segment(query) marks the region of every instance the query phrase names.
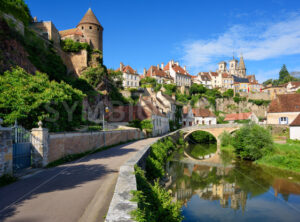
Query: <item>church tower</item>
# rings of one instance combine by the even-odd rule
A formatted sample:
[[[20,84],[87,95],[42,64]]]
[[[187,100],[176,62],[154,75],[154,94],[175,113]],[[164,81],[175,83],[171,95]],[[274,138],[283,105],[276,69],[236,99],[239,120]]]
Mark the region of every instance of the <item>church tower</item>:
[[[88,10],[77,26],[77,30],[78,29],[82,32],[85,39],[86,39],[88,44],[90,45],[92,49],[97,49],[101,51],[103,51],[103,28],[91,9],[89,8]]]
[[[238,75],[237,70],[238,66],[238,62],[233,56],[233,58],[229,63],[229,74],[232,75]]]
[[[240,77],[246,77],[246,69],[243,57],[241,54],[239,65],[238,68],[238,73]]]

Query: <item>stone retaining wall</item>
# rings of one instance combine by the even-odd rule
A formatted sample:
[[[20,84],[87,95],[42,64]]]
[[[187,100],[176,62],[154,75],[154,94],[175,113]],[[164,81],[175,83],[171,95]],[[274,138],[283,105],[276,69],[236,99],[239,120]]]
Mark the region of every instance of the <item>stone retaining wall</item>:
[[[12,155],[13,150],[12,143],[12,135],[11,137],[12,129],[10,128],[4,128],[0,126],[0,176],[4,175],[5,174],[12,174],[13,170],[12,163],[13,160]]]
[[[119,222],[123,221],[129,222],[133,222],[130,215],[130,212],[138,207],[136,202],[131,202],[132,196],[131,192],[137,189],[136,178],[134,172],[135,172],[134,167],[137,164],[143,168],[146,158],[149,154],[151,145],[155,143],[160,139],[169,136],[173,136],[177,138],[179,131],[175,131],[166,135],[162,137],[158,137],[152,144],[146,146],[142,149],[133,157],[122,166],[120,167],[119,174],[117,182],[112,200],[110,204],[108,212],[106,217],[105,222]]]
[[[131,140],[141,139],[142,135],[139,129],[129,129],[127,130],[118,130],[99,132],[94,132],[72,133],[66,133],[50,134],[49,137],[48,159],[48,163],[54,161],[63,157],[67,155],[80,153],[99,148],[107,146],[113,145]]]

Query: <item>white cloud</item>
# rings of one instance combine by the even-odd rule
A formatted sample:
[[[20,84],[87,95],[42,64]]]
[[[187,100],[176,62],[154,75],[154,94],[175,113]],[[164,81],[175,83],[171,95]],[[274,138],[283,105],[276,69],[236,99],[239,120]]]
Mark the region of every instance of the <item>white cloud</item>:
[[[216,62],[225,57],[229,57],[234,52],[239,53],[243,53],[245,59],[255,61],[270,59],[285,55],[292,55],[300,53],[300,14],[293,13],[291,17],[285,19],[279,22],[267,23],[268,24],[240,25],[235,25],[231,27],[225,32],[215,38],[206,40],[192,40],[188,41],[183,44],[183,55],[182,60],[187,66],[193,70],[200,69],[205,70],[217,68]]]

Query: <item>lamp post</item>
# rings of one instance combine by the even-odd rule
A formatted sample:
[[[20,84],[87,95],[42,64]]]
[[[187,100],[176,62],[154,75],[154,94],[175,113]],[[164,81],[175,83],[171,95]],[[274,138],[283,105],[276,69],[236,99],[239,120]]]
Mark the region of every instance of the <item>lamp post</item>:
[[[103,117],[103,132],[105,129],[105,113],[108,113],[109,112],[109,108],[107,106],[104,108]]]

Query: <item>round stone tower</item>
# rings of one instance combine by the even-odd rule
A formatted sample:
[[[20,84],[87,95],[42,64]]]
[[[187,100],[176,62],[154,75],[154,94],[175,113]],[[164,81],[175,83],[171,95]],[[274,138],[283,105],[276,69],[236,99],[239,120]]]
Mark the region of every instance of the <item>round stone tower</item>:
[[[78,29],[83,33],[83,37],[84,37],[91,47],[93,49],[97,49],[101,51],[103,51],[103,28],[91,9],[89,8],[88,10],[77,26],[77,30]]]

